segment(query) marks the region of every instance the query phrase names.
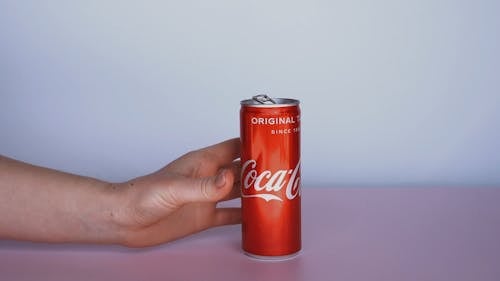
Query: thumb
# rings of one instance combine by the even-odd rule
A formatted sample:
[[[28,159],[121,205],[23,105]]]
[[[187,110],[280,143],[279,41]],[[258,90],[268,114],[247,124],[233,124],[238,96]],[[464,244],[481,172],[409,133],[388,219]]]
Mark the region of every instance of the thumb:
[[[175,203],[182,205],[183,204],[195,202],[215,202],[219,201],[231,192],[235,176],[226,169],[221,169],[215,176],[198,179],[188,178],[184,178],[178,179],[175,183],[171,185],[170,191]]]

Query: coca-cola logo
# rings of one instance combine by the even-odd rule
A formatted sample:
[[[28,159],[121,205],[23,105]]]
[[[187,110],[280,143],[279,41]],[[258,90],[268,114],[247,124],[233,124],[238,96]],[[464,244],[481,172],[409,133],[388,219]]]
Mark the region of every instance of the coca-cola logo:
[[[252,198],[250,197],[262,198],[268,202],[272,200],[283,201],[282,197],[278,196],[282,193],[280,191],[285,187],[285,195],[288,200],[292,200],[298,196],[300,196],[300,176],[298,175],[300,168],[300,159],[294,169],[284,169],[275,171],[274,173],[269,170],[264,170],[259,174],[257,171],[257,164],[256,160],[247,160],[242,166],[242,184],[243,188],[242,193],[242,198]],[[251,189],[252,188],[258,193],[252,194],[247,194],[247,190]]]

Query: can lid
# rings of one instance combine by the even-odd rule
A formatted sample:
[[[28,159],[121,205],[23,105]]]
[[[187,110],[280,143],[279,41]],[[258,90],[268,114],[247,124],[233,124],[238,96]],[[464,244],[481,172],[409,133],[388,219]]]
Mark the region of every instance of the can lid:
[[[291,106],[298,105],[299,101],[295,99],[283,98],[272,98],[267,95],[263,94],[258,95],[254,96],[250,99],[249,99],[241,101],[241,105],[247,106],[258,107],[274,107]]]

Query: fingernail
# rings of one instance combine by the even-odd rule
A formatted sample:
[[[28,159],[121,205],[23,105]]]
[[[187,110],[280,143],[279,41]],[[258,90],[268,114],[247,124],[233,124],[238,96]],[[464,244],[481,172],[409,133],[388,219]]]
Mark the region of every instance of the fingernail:
[[[215,180],[215,186],[218,188],[220,188],[224,187],[225,183],[226,183],[225,174],[224,170],[223,170],[219,172]]]

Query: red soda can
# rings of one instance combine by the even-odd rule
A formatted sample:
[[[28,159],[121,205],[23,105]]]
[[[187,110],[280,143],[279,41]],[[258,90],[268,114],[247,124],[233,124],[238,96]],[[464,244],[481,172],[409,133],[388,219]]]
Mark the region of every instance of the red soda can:
[[[265,95],[259,95],[241,102],[240,118],[241,158],[242,167],[241,176],[242,228],[242,249],[249,256],[261,259],[279,260],[291,258],[301,250],[301,204],[300,163],[300,114],[299,101],[294,99],[280,98],[273,99]]]

